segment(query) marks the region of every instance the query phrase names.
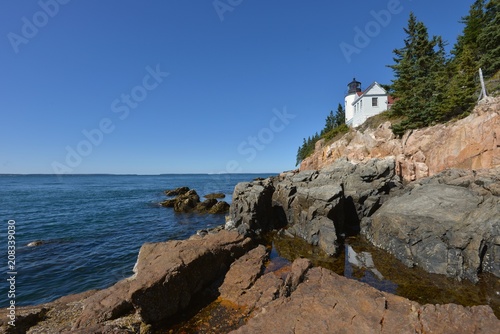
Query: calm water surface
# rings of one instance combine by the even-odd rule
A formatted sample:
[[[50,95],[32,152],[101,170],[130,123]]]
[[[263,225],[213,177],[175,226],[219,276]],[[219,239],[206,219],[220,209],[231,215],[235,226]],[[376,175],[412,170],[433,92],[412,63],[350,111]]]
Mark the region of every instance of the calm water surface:
[[[109,286],[121,279],[130,276],[140,248],[143,243],[187,238],[200,229],[224,224],[224,215],[175,214],[172,209],[159,207],[158,203],[165,199],[164,190],[186,185],[197,191],[200,196],[213,192],[222,192],[226,194],[225,201],[230,202],[234,187],[238,182],[249,181],[257,177],[266,177],[271,174],[252,174],[196,175],[125,176],[121,175],[75,175],[59,177],[48,175],[0,175],[0,215],[2,222],[0,229],[0,243],[7,247],[7,220],[15,220],[16,254],[16,305],[28,305],[48,302],[61,296]],[[0,308],[8,305],[8,286],[6,282],[4,292],[0,292]],[[7,253],[1,262],[4,269],[0,272],[7,280]],[[45,243],[37,247],[26,247],[27,243],[41,239]]]

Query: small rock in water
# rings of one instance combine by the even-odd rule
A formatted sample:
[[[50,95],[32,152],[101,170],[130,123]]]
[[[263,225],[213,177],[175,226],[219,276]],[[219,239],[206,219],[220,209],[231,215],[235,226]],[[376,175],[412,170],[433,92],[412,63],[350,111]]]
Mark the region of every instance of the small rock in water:
[[[200,236],[206,236],[208,233],[209,232],[205,229],[201,229],[203,230],[198,230],[196,234]]]
[[[223,193],[211,193],[204,196],[204,197],[208,199],[220,199],[225,198],[225,194]]]
[[[42,245],[44,242],[41,240],[35,240],[37,241],[33,241],[27,244],[27,247],[36,247]]]

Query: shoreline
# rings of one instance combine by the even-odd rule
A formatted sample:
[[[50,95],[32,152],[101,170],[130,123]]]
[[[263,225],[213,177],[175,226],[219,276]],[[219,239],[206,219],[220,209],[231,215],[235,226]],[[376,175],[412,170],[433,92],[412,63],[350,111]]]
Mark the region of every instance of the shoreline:
[[[340,158],[321,169],[285,172],[269,178],[239,183],[234,188],[229,216],[223,229],[196,234],[187,239],[144,244],[139,252],[134,276],[120,281],[106,289],[61,298],[55,302],[23,309],[19,317],[35,330],[47,330],[113,333],[119,331],[130,333],[154,333],[177,317],[193,309],[192,301],[201,296],[209,296],[217,303],[227,303],[235,313],[229,318],[236,321],[233,327],[225,329],[241,333],[265,332],[277,327],[285,330],[314,329],[318,332],[331,332],[335,327],[361,333],[377,330],[392,332],[402,327],[408,332],[494,332],[500,323],[500,156],[495,155],[500,149],[498,145],[488,150],[488,168],[474,168],[468,165],[461,169],[452,164],[430,176],[416,173],[403,176],[398,156],[364,157],[362,161]],[[320,250],[329,258],[344,262],[344,270],[358,276],[389,277],[388,272],[404,265],[411,271],[423,271],[457,284],[453,287],[461,294],[460,285],[476,284],[481,277],[491,277],[492,289],[489,299],[490,306],[461,306],[454,303],[441,304],[417,302],[422,289],[406,283],[414,297],[409,299],[376,289],[364,283],[340,276],[313,259],[314,250]],[[297,240],[312,247],[309,253],[291,256],[288,263],[274,271],[267,269],[277,248],[260,246],[258,239],[267,233],[281,231],[273,241],[288,238],[289,250],[299,250]],[[478,117],[489,120],[492,126],[498,122],[498,110],[490,107],[486,112],[483,105]],[[365,238],[372,246],[354,246],[353,236]],[[428,293],[447,293],[439,287],[433,290],[427,284]],[[382,250],[383,266],[372,247]],[[389,257],[394,257],[394,262],[385,263]],[[453,132],[464,130],[455,126]]]

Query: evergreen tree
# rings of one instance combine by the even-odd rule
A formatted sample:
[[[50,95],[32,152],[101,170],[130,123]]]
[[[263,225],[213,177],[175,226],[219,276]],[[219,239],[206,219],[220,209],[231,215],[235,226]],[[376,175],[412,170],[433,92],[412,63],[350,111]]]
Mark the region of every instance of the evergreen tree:
[[[452,73],[450,72],[451,68],[450,62],[447,58],[445,48],[445,43],[441,37],[435,37],[436,47],[437,49],[433,57],[433,62],[429,76],[429,87],[433,90],[427,108],[427,113],[426,124],[432,124],[441,121],[443,118],[442,114],[447,114],[448,109],[447,105],[448,97],[449,84]]]
[[[345,111],[341,104],[339,103],[337,110],[335,114],[331,110],[325,121],[325,125],[321,133],[316,132],[312,137],[310,135],[306,140],[304,137],[302,145],[297,150],[296,162],[296,166],[300,164],[304,159],[314,152],[315,146],[318,140],[323,138],[328,139],[340,133],[346,132],[348,128],[345,124]]]
[[[483,18],[483,28],[479,34],[477,40],[482,52],[479,60],[479,64],[482,69],[485,76],[491,76],[500,70],[500,0],[490,0],[486,6]]]
[[[465,48],[458,57],[456,57],[451,70],[454,74],[450,80],[446,94],[447,98],[442,107],[441,120],[444,121],[448,120],[454,117],[465,115],[471,111],[477,101],[476,92],[478,85],[475,80],[477,76],[477,64],[474,58],[473,52],[469,48]]]
[[[325,121],[325,125],[321,133],[324,134],[328,132],[333,129],[336,125],[336,117],[333,113],[333,111],[330,111],[330,113],[327,117]]]
[[[443,100],[446,86],[441,75],[446,74],[446,57],[444,49],[444,43],[440,37],[429,38],[427,28],[423,22],[418,21],[415,15],[411,13],[408,23],[408,27],[404,29],[407,35],[404,41],[405,45],[403,48],[394,50],[394,65],[388,66],[394,70],[395,78],[392,85],[393,96],[398,99],[391,109],[392,115],[404,116],[404,120],[400,124],[393,126],[393,131],[400,136],[405,130],[423,127],[431,124],[439,118],[439,110],[440,100]]]
[[[338,127],[344,124],[345,124],[345,110],[343,106],[339,103],[338,106],[335,116],[335,127]]]
[[[460,22],[464,24],[463,34],[459,36],[452,52],[455,56],[455,60],[458,61],[462,53],[466,51],[472,54],[473,59],[477,64],[477,68],[481,67],[486,76],[494,75],[500,68],[500,0],[476,0],[470,8],[468,15],[462,18]]]
[[[486,0],[476,0],[471,6],[468,15],[463,17],[460,22],[464,24],[463,34],[459,36],[452,52],[457,58],[465,49],[469,49],[475,61],[480,61],[482,50],[478,39],[484,27],[484,9]]]
[[[411,102],[410,101],[412,97],[411,90],[415,80],[415,75],[413,72],[414,66],[414,62],[416,31],[417,22],[416,17],[412,11],[409,18],[408,27],[403,29],[407,35],[404,41],[405,46],[403,48],[392,50],[395,55],[393,59],[395,64],[388,66],[393,69],[395,78],[392,85],[393,95],[398,100],[392,108],[392,113],[398,116],[400,116],[407,113],[411,106]]]

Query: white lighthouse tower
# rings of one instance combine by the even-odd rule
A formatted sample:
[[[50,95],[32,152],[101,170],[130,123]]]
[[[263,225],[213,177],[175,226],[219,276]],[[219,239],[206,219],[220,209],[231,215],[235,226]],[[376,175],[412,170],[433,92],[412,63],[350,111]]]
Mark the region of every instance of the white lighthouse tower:
[[[347,94],[345,98],[345,102],[344,106],[345,112],[345,120],[346,124],[350,126],[352,123],[354,115],[354,108],[353,103],[356,98],[361,91],[361,82],[356,81],[355,77],[354,79],[353,77],[353,81],[348,84],[348,90]]]

